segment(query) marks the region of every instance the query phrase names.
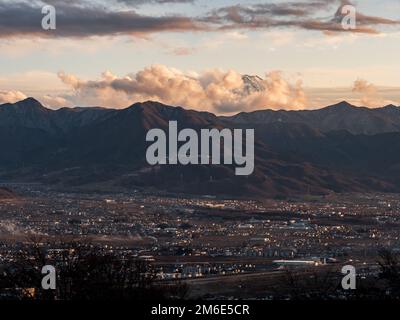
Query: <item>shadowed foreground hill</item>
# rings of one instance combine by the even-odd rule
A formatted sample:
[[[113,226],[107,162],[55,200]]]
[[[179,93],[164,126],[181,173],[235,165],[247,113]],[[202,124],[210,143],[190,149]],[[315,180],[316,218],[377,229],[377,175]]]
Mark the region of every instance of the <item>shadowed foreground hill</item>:
[[[101,184],[111,186],[120,186],[196,194],[215,194],[235,196],[260,197],[294,194],[325,194],[331,192],[362,192],[367,191],[398,192],[400,188],[400,108],[391,106],[373,110],[351,106],[345,102],[319,110],[311,111],[276,111],[266,110],[229,117],[218,117],[210,113],[186,110],[180,107],[173,107],[154,102],[137,103],[123,110],[96,108],[79,108],[54,110],[46,109],[36,100],[30,98],[15,104],[0,105],[0,176],[2,180],[32,181],[73,186]],[[147,130],[154,128],[167,129],[170,120],[177,120],[179,129],[188,128],[253,128],[256,134],[255,153],[255,172],[249,177],[234,176],[234,166],[148,166],[145,160],[145,153],[148,145],[145,141]]]

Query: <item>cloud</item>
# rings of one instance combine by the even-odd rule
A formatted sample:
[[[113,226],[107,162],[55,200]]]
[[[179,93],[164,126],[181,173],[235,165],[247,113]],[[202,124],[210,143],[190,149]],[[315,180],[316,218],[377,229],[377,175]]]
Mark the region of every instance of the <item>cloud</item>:
[[[179,16],[152,16],[142,15],[133,10],[116,10],[85,1],[81,3],[57,1],[56,5],[57,19],[57,25],[56,30],[43,30],[41,26],[41,22],[44,15],[40,12],[44,3],[22,1],[22,2],[5,2],[0,3],[0,37],[6,38],[17,37],[22,35],[48,38],[49,37],[73,37],[77,38],[97,36],[126,35],[138,35],[149,33],[168,31],[193,31],[205,29],[205,26],[189,17]]]
[[[72,88],[74,94],[69,98],[78,103],[83,104],[119,107],[125,107],[139,101],[153,100],[172,105],[179,105],[193,109],[202,110],[223,114],[267,108],[280,109],[301,109],[305,107],[307,99],[302,87],[301,81],[291,83],[285,79],[279,71],[268,72],[264,78],[251,77],[252,80],[245,79],[237,72],[233,70],[225,71],[217,69],[207,70],[200,73],[185,73],[179,70],[160,65],[153,65],[138,72],[121,77],[117,77],[110,72],[104,72],[99,80],[84,81],[75,76],[62,72],[58,74],[61,80]]]
[[[381,25],[387,25],[400,26],[400,20],[394,20],[380,17],[368,16],[356,10],[357,22],[356,29],[345,30],[342,26],[342,21],[345,16],[341,10],[344,5],[353,3],[345,0],[315,0],[317,1],[299,2],[267,3],[247,6],[241,5],[230,6],[216,9],[203,20],[216,25],[221,29],[261,29],[284,28],[282,27],[321,31],[328,35],[340,32],[346,32],[375,34],[380,32],[375,27]],[[318,17],[318,13],[325,13],[333,7],[337,9],[331,18]]]
[[[146,1],[138,0],[119,0],[126,7],[115,4],[119,1],[106,5],[93,1],[65,1],[59,0],[47,1],[55,6],[57,10],[57,30],[44,31],[41,27],[42,16],[41,9],[45,1],[19,1],[0,2],[0,38],[6,38],[23,36],[49,38],[60,37],[83,38],[97,36],[110,36],[129,35],[142,36],[153,33],[166,32],[187,32],[200,31],[204,32],[226,30],[293,28],[297,29],[322,31],[328,35],[333,33],[344,32],[362,33],[371,34],[379,33],[378,26],[400,26],[400,21],[381,17],[369,16],[357,11],[357,28],[353,30],[344,30],[341,23],[343,17],[340,7],[351,2],[335,0],[334,1],[322,0],[291,2],[267,3],[251,5],[239,5],[220,7],[202,15],[186,14],[164,15],[160,14],[148,15],[138,13],[136,6],[141,6]],[[155,5],[177,3],[189,3],[194,2],[189,0],[153,0],[149,3]]]
[[[201,111],[208,111],[219,114],[229,114],[264,109],[283,109],[290,110],[319,108],[345,100],[355,105],[374,108],[390,104],[399,105],[400,97],[398,87],[379,87],[362,79],[357,79],[352,86],[333,88],[303,88],[301,80],[289,81],[278,71],[268,72],[263,78],[256,76],[243,76],[233,70],[226,71],[217,69],[208,70],[198,73],[186,72],[160,65],[155,65],[120,78],[108,71],[104,72],[99,80],[81,80],[77,76],[60,72],[58,76],[70,91],[55,95],[50,95],[33,93],[32,96],[41,101],[43,105],[49,108],[56,109],[63,107],[84,106],[100,106],[114,108],[124,108],[138,102],[153,100],[172,105],[176,105]],[[17,102],[31,96],[20,91],[0,91],[0,104]]]
[[[196,52],[196,50],[195,48],[185,47],[179,47],[172,50],[171,53],[177,56],[186,56],[191,55]]]
[[[36,97],[41,101],[44,106],[55,109],[63,107],[71,107],[74,105],[64,97],[47,95],[40,95]],[[15,103],[25,99],[29,96],[20,91],[0,91],[0,104],[11,103]]]
[[[43,105],[50,108],[55,109],[56,109],[64,107],[72,107],[74,106],[70,100],[69,102],[66,98],[57,96],[45,95],[39,98]]]
[[[8,103],[14,103],[27,98],[27,96],[23,93],[19,91],[0,91],[0,102],[1,104]]]
[[[352,91],[356,93],[361,94],[361,98],[360,98],[362,105],[369,107],[377,107],[381,106],[384,102],[383,100],[378,93],[377,87],[374,84],[370,83],[363,79],[358,79],[354,82]]]

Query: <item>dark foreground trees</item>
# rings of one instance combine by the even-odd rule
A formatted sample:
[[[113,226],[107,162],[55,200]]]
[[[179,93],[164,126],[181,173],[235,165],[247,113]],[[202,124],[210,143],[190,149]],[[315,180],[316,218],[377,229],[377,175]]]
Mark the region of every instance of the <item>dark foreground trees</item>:
[[[2,266],[0,277],[0,299],[68,300],[113,300],[122,301],[127,300],[174,299],[180,299],[185,297],[187,293],[187,286],[176,282],[167,285],[159,283],[156,279],[156,271],[151,264],[144,260],[104,250],[89,244],[71,243],[59,243],[55,248],[43,244],[33,243],[20,250],[15,256],[14,260]],[[56,290],[44,290],[41,284],[43,277],[41,270],[44,265],[53,265],[56,270]]]
[[[380,272],[379,277],[384,283],[385,290],[387,294],[400,300],[400,259],[398,254],[395,254],[389,250],[380,250],[380,259],[378,263],[380,268]]]

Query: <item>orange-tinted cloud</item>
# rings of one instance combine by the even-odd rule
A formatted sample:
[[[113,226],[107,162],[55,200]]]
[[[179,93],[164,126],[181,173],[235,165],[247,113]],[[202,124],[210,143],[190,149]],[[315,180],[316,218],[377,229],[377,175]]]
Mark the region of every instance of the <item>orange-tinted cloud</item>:
[[[27,96],[23,93],[19,91],[0,91],[0,102],[1,104],[6,103],[14,103],[27,98]]]
[[[74,95],[70,97],[81,104],[121,107],[125,107],[137,101],[153,100],[172,105],[180,105],[185,107],[219,113],[229,113],[267,108],[278,109],[300,109],[306,106],[307,99],[300,81],[292,83],[285,79],[279,71],[268,72],[264,78],[256,78],[246,79],[240,74],[233,70],[225,71],[217,69],[207,70],[198,74],[194,73],[185,73],[179,70],[160,65],[153,65],[134,74],[130,74],[124,77],[118,77],[109,72],[103,72],[101,80],[91,81],[84,81],[73,75],[68,75],[63,72],[59,72],[60,79],[74,90]]]
[[[383,102],[383,100],[378,93],[377,87],[374,84],[370,83],[363,79],[358,79],[354,82],[352,91],[361,95],[360,100],[362,105],[369,107],[377,107],[382,106]]]
[[[71,107],[74,105],[69,101],[63,97],[47,95],[41,95],[36,97],[41,101],[44,106],[55,109],[63,107]],[[25,99],[29,96],[20,91],[0,91],[0,104],[9,103],[15,103]]]
[[[73,104],[65,98],[63,97],[47,95],[45,95],[40,98],[41,103],[45,106],[55,109],[56,109],[64,107],[73,107]]]

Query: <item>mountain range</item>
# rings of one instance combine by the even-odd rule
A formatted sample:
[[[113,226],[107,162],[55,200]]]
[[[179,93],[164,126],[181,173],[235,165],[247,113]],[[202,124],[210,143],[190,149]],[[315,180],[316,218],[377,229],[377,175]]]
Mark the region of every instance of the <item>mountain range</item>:
[[[166,105],[156,102],[137,103],[125,109],[108,109],[93,107],[64,108],[57,110],[46,109],[35,99],[29,98],[16,103],[0,105],[0,181],[11,181],[38,182],[73,187],[90,185],[164,191],[178,193],[223,195],[239,197],[271,197],[298,194],[328,194],[334,192],[400,192],[400,108],[392,105],[374,109],[353,106],[346,101],[317,110],[291,111],[263,110],[226,117]],[[148,130],[154,128],[167,129],[170,120],[176,120],[180,129],[185,128],[251,128],[255,129],[255,171],[250,177],[235,176],[233,166],[222,165],[214,166],[148,166],[145,160],[145,154],[148,143],[144,140]],[[248,90],[258,90],[250,86],[250,78]]]

